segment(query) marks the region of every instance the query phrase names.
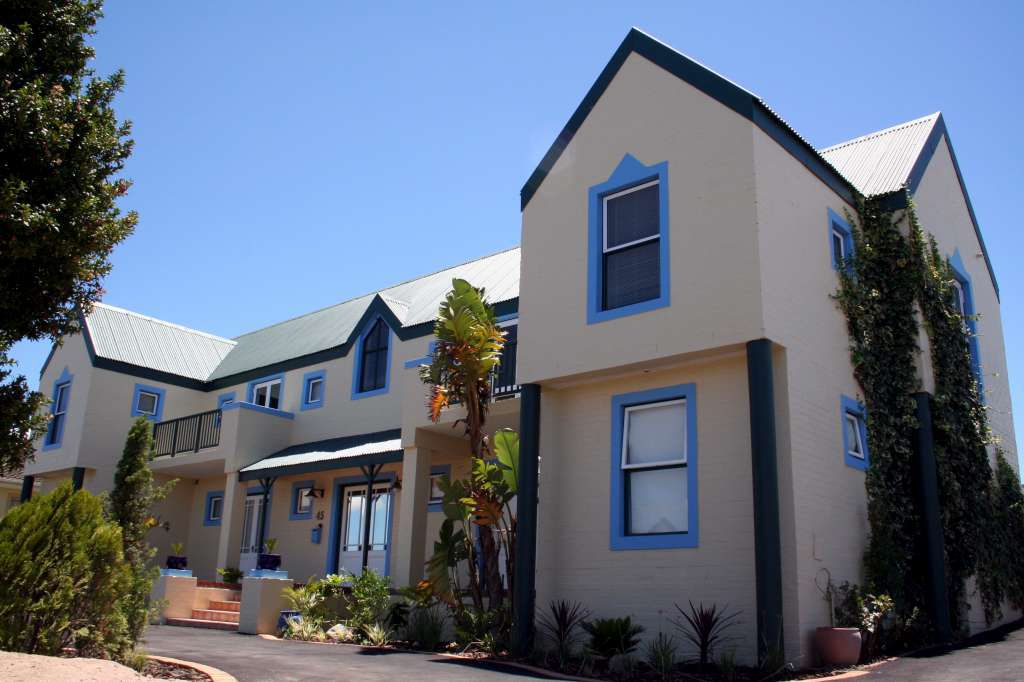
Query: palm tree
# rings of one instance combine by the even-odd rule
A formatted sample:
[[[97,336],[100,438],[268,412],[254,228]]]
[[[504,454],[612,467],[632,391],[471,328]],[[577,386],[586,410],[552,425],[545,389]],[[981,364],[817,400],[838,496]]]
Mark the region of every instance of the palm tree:
[[[463,424],[469,441],[471,458],[481,461],[492,454],[484,429],[491,396],[491,375],[500,362],[504,339],[493,310],[484,300],[484,290],[473,286],[464,279],[453,279],[452,286],[441,305],[435,327],[436,341],[430,364],[421,370],[421,378],[429,387],[427,405],[429,417],[436,424],[445,408],[457,404],[465,409],[465,417],[455,423]],[[489,602],[492,609],[500,607],[504,599],[499,567],[499,551],[492,532],[495,502],[493,494],[475,477],[470,477],[470,496],[474,501],[473,521],[479,528],[480,552],[482,556]],[[476,568],[476,546],[468,532],[465,536],[469,558],[470,589],[477,609],[482,606],[480,583]]]

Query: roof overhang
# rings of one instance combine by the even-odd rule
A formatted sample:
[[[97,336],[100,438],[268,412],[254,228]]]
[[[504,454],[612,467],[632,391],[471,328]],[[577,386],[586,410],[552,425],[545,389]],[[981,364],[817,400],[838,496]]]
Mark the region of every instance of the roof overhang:
[[[312,442],[290,446],[239,470],[239,481],[245,481],[296,475],[398,462],[403,460],[404,452],[402,448],[400,428],[391,430]]]

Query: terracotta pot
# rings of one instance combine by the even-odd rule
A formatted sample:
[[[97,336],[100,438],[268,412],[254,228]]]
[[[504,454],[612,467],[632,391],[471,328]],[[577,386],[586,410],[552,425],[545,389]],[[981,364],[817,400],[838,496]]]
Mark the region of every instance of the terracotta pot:
[[[858,628],[819,627],[816,631],[815,640],[816,647],[823,663],[828,666],[847,666],[856,664],[860,659],[862,636]]]

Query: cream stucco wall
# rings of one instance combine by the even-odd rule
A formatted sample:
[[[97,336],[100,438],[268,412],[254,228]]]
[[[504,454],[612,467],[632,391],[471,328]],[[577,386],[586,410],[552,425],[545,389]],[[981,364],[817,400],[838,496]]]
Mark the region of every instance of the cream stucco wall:
[[[746,341],[762,336],[758,250],[753,234],[755,222],[752,123],[642,57],[633,54],[629,56],[523,212],[518,377],[521,383],[536,382]],[[627,153],[646,165],[668,162],[670,307],[588,326],[587,320],[588,187],[606,181]]]
[[[755,655],[756,627],[752,483],[746,357],[735,352],[726,356],[669,369],[591,381],[559,389],[545,388],[542,394],[540,495],[537,579],[538,609],[545,610],[551,599],[578,600],[593,610],[596,617],[630,616],[647,628],[647,637],[672,630],[667,618],[675,615],[674,602],[686,607],[687,600],[710,602],[742,612],[742,623],[733,630],[739,659],[749,663]],[[696,384],[700,547],[683,549],[617,551],[609,550],[611,404],[614,395],[692,382]]]

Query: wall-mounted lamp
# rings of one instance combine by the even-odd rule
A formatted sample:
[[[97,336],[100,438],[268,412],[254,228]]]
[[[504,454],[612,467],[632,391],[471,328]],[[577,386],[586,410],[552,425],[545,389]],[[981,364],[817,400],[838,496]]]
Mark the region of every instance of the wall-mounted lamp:
[[[392,487],[393,487],[394,490],[401,490],[402,488],[402,483],[401,478],[397,477],[396,478]]]

